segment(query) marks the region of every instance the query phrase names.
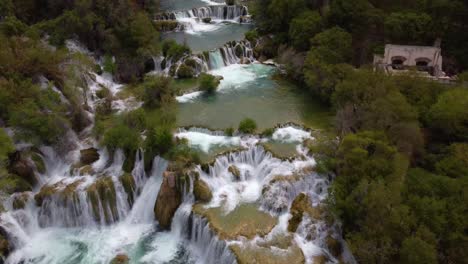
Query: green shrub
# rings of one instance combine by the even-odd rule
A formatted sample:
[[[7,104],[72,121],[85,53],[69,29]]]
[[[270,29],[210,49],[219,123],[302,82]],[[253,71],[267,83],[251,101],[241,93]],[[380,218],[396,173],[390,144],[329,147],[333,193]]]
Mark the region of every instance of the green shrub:
[[[156,128],[149,129],[145,144],[145,150],[150,153],[154,155],[163,155],[170,151],[170,150],[174,145],[173,137],[171,129],[164,127],[160,127]]]
[[[177,77],[182,79],[187,78],[192,78],[194,75],[194,71],[191,67],[184,64],[181,64],[178,69],[177,72]]]
[[[256,30],[252,30],[245,33],[245,38],[250,41],[252,41],[256,40],[259,36],[258,37],[258,32]]]
[[[205,73],[201,73],[199,79],[199,90],[204,91],[208,93],[214,93],[219,85],[220,83],[219,79],[217,77],[210,74]]]
[[[142,85],[144,92],[144,99],[143,97],[145,107],[153,108],[161,106],[162,103],[169,101],[172,99],[170,88],[170,84],[172,80],[170,77],[162,76],[151,76],[147,77]]]
[[[139,146],[140,141],[140,137],[139,132],[135,130],[128,127],[124,125],[119,125],[114,127],[107,130],[104,136],[102,144],[108,148],[109,150],[113,151],[117,149],[122,149],[125,153],[129,153],[137,150]]]
[[[242,133],[249,134],[254,133],[257,127],[257,126],[256,122],[253,119],[247,118],[240,122],[238,130]]]
[[[275,130],[274,128],[268,128],[266,129],[260,134],[264,137],[271,137],[273,134]]]
[[[226,5],[235,5],[236,4],[236,0],[225,0]]]
[[[234,132],[235,132],[234,129],[235,128],[230,127],[228,128],[226,128],[224,132],[226,135],[227,136],[233,136]]]
[[[170,151],[167,155],[167,157],[171,162],[172,160],[172,166],[176,169],[180,169],[187,168],[195,164],[197,164],[201,163],[200,157],[199,156],[196,152],[195,150],[188,146],[186,142],[182,141],[173,148]]]
[[[164,41],[162,45],[162,49],[163,55],[167,58],[172,58],[173,62],[177,61],[181,58],[186,54],[190,54],[191,52],[190,48],[187,46],[178,44],[175,40],[171,39],[169,39]]]
[[[113,58],[109,55],[105,55],[104,57],[103,66],[103,70],[106,72],[113,74],[116,72],[117,68]]]
[[[145,129],[146,123],[146,117],[145,112],[142,108],[138,108],[138,109],[125,113],[123,117],[124,121],[125,124],[129,127],[136,130],[141,131]]]
[[[189,58],[185,60],[184,63],[186,65],[192,68],[196,68],[197,67],[197,63],[195,59],[191,58]]]
[[[0,167],[3,165],[6,160],[8,156],[8,154],[14,151],[15,149],[13,143],[11,139],[3,128],[0,128]]]

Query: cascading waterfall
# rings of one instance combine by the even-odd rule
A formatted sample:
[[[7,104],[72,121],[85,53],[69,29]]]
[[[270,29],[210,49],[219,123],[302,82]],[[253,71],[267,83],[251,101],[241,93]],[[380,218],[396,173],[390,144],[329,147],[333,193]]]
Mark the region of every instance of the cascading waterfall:
[[[223,5],[213,5],[204,7],[196,8],[189,10],[181,11],[170,13],[160,16],[160,18],[170,19],[174,19],[180,20],[186,18],[197,18],[201,19],[206,18],[211,18],[214,20],[228,20],[235,21],[239,22],[239,19],[243,16],[248,16],[248,10],[246,6],[236,5],[231,6]]]

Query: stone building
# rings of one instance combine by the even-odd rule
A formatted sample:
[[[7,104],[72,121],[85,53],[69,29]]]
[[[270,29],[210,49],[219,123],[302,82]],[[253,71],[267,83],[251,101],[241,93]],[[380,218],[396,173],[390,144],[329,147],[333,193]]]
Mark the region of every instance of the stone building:
[[[397,74],[411,70],[415,70],[422,76],[442,81],[448,81],[451,79],[446,76],[442,69],[443,57],[442,59],[440,44],[436,44],[435,46],[421,46],[401,45],[387,44],[383,55],[374,55],[374,63],[375,67],[381,69],[390,74]]]

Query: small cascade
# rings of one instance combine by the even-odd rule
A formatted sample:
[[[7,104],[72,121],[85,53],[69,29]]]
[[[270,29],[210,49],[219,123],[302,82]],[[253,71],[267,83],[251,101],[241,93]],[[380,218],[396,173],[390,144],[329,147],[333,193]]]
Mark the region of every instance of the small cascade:
[[[196,8],[189,10],[176,12],[167,14],[161,18],[171,19],[174,18],[178,20],[181,20],[185,18],[196,18],[201,19],[206,18],[210,18],[214,20],[221,20],[225,21],[228,20],[232,21],[241,22],[241,17],[248,16],[248,9],[246,6],[236,5],[231,6],[223,5],[214,5],[210,6]]]
[[[246,40],[240,41],[232,41],[227,43],[222,47],[218,49],[209,52],[208,61],[209,69],[212,70],[218,69],[234,64],[248,64],[252,63],[256,61],[254,57],[253,52],[252,44]]]

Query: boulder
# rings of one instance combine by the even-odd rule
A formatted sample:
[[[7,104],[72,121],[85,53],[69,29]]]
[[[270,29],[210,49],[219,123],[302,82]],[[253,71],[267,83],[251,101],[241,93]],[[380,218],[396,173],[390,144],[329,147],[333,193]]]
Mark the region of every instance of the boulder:
[[[329,251],[333,256],[338,257],[341,255],[343,249],[341,243],[330,235],[328,235],[326,239],[326,243]]]
[[[206,18],[202,18],[202,22],[206,23],[210,23],[212,19],[210,18],[212,17],[204,17]]]
[[[26,154],[20,151],[18,151],[10,155],[10,161],[9,172],[17,175],[33,186],[38,182],[37,176],[36,175],[34,171],[35,167],[35,166],[34,162],[27,157]]]
[[[236,45],[234,51],[235,51],[235,55],[240,58],[241,57],[243,56],[244,52],[243,47],[239,44],[240,45]]]
[[[22,192],[24,193],[19,193],[14,195],[12,204],[14,210],[24,209],[29,199],[29,193],[27,192]]]
[[[85,165],[89,165],[93,163],[98,160],[100,156],[96,148],[89,148],[87,149],[80,150],[80,160],[81,164]]]
[[[160,188],[154,208],[155,218],[159,223],[160,227],[167,230],[170,229],[172,219],[177,209],[180,205],[182,201],[182,196],[180,191],[177,186],[177,174],[174,172],[169,172],[167,171],[163,173],[163,181]]]
[[[229,172],[233,175],[236,180],[240,180],[241,179],[241,175],[240,171],[235,165],[231,165],[228,169]]]
[[[129,258],[127,255],[123,254],[119,254],[115,256],[110,263],[111,264],[128,264],[130,259]]]
[[[308,201],[308,196],[302,193],[301,192],[294,200],[291,207],[290,212],[292,216],[289,220],[288,225],[288,231],[295,233],[299,225],[302,220],[303,214],[307,205]]]
[[[206,203],[210,201],[212,198],[212,193],[207,183],[202,180],[198,178],[194,181],[193,192],[194,195],[196,200],[202,202]]]
[[[148,73],[155,70],[155,63],[153,59],[152,58],[148,58],[144,63],[144,72],[147,73]]]
[[[3,260],[7,258],[9,254],[13,249],[10,244],[8,239],[8,235],[6,231],[3,227],[0,226],[0,262],[3,263]]]

